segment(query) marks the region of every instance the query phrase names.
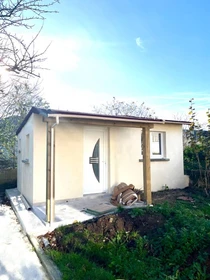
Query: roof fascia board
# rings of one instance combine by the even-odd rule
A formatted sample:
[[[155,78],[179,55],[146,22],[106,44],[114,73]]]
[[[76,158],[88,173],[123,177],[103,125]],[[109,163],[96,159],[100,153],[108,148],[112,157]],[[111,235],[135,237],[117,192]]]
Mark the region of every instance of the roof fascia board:
[[[113,121],[101,120],[83,119],[79,119],[73,118],[75,119],[69,118],[65,118],[59,117],[61,123],[67,123],[83,125],[102,126],[111,127],[115,126],[120,127],[126,127],[141,128],[146,127],[153,128],[155,124],[151,123],[139,123],[135,122]],[[44,120],[51,123],[53,123],[54,118],[48,118]]]
[[[97,116],[88,116],[82,115],[64,114],[48,114],[48,116],[49,118],[58,116],[61,118],[79,119],[83,119],[83,120],[87,119],[88,120],[105,121],[124,122],[137,123],[142,124],[140,123],[149,124],[162,124],[165,122],[163,121],[156,121],[151,119],[151,121],[149,120],[141,120],[137,119],[115,118],[111,117]]]
[[[173,124],[177,125],[175,124],[182,125],[190,125],[191,123],[192,122],[184,121],[177,121],[169,120],[165,120],[165,123],[168,124]]]

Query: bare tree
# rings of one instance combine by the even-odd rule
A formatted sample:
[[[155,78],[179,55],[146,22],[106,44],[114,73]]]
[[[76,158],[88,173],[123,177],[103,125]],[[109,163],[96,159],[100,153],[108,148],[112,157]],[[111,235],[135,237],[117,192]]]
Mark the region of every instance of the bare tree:
[[[155,113],[153,110],[146,106],[144,102],[140,104],[138,102],[130,101],[132,102],[128,102],[117,100],[114,96],[111,101],[105,103],[98,106],[94,106],[93,109],[94,112],[99,114],[114,115],[134,116],[139,117],[152,118],[156,118]]]
[[[33,105],[34,106],[44,108],[49,108],[49,103],[41,96],[39,86],[38,84],[32,85],[28,83],[21,83],[10,86],[6,94],[0,95],[0,169],[5,166],[5,162],[7,167],[16,166],[16,136],[15,134],[17,129]]]
[[[13,84],[8,87],[7,93],[0,94],[0,118],[3,119],[16,116],[17,117],[22,121],[31,108],[32,106],[48,108],[49,107],[49,103],[42,98],[39,85],[38,82],[34,84],[30,84],[28,81],[24,83],[19,83]]]
[[[190,121],[190,118],[189,114],[177,112],[178,113],[173,114],[173,119],[179,121]]]
[[[46,49],[40,52],[35,50],[35,42],[40,32],[29,42],[17,34],[16,30],[20,31],[20,28],[31,29],[35,28],[36,24],[36,20],[40,21],[44,21],[45,14],[54,12],[51,8],[55,3],[59,3],[59,0],[1,0],[0,3],[0,67],[4,66],[7,71],[13,71],[11,72],[25,77],[32,76],[39,76],[36,70],[40,67],[39,63],[43,61],[43,54],[45,53]]]
[[[35,44],[43,26],[46,14],[55,12],[53,9],[53,5],[60,2],[58,0],[0,0],[0,66],[13,74],[7,79],[3,81],[0,75],[0,157],[6,156],[7,160],[11,158],[15,160],[15,151],[16,141],[15,132],[20,123],[32,106],[47,107],[50,105],[40,96],[39,88],[37,85],[21,78],[39,77],[38,69],[43,68],[39,65],[45,60],[44,55],[47,47],[41,51],[37,50]],[[28,29],[31,37],[31,33],[36,34],[32,39],[28,40],[28,33],[25,33]],[[24,36],[19,34],[22,33],[27,34]],[[39,23],[39,26],[37,30],[37,23]]]

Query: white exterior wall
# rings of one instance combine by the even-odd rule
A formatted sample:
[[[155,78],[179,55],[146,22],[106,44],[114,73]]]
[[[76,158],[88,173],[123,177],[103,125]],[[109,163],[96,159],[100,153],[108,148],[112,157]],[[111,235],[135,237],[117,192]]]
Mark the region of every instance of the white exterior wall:
[[[143,163],[138,160],[142,158],[141,153],[141,129],[131,128],[120,128],[114,127],[110,129],[110,148],[109,152],[110,160],[110,192],[112,191],[113,187],[122,182],[129,184],[131,183],[137,188],[143,189]],[[183,158],[182,125],[168,125],[155,125],[151,131],[156,131],[165,132],[166,136],[166,157],[169,161],[151,161],[151,173],[152,191],[162,190],[165,183],[170,189],[179,188],[183,188],[188,186],[188,176],[184,176]]]
[[[150,131],[162,131],[166,132],[166,157],[170,161],[161,162],[159,161],[151,162],[151,169],[152,187],[152,191],[157,191],[162,189],[165,184],[170,188],[168,189],[183,188],[189,186],[189,180],[188,176],[184,175],[183,149],[182,125],[172,125],[166,124],[168,125],[157,125]]]
[[[55,200],[62,200],[77,197],[81,197],[83,194],[83,127],[65,123],[61,123],[55,127]],[[33,151],[34,155],[33,174],[34,172],[33,182],[34,190],[33,203],[36,204],[45,202],[46,196],[46,123],[42,121],[42,117],[38,115],[34,115],[34,149]]]
[[[30,204],[33,204],[33,186],[34,188],[33,181],[33,166],[34,168],[33,161],[33,146],[34,140],[33,142],[34,132],[33,128],[34,126],[34,115],[31,115],[29,119],[18,135],[17,137],[18,139],[18,154],[17,159],[18,163],[17,176],[17,185],[18,189],[26,198]],[[25,160],[28,159],[28,163],[23,163],[22,160]]]
[[[61,200],[83,196],[83,137],[83,126],[75,125],[67,123],[60,123],[56,128],[55,145],[55,200]]]
[[[24,194],[28,201],[32,204],[45,202],[46,196],[46,123],[42,121],[42,117],[38,115],[32,114],[25,126],[22,129],[18,136],[20,153],[18,155],[18,189]],[[84,126],[61,122],[60,124],[55,127],[55,200],[65,200],[83,196],[84,154]],[[135,128],[111,127],[108,131],[108,167],[107,174],[108,190],[111,194],[113,187],[122,182],[131,183],[137,188],[143,189],[143,163],[138,161],[141,157],[141,128]],[[152,191],[161,190],[165,183],[170,189],[177,188],[182,188],[188,186],[188,176],[183,176],[183,156],[182,129],[181,125],[168,125],[157,125],[150,131],[161,131],[166,133],[166,157],[170,161],[159,161],[151,162],[151,169]],[[30,140],[29,149],[29,164],[22,163],[21,160],[26,158],[27,151],[26,150],[26,135],[29,135]]]
[[[129,128],[111,127],[109,133],[110,142],[109,155],[109,161],[110,167],[109,171],[110,177],[110,188],[109,192],[112,192],[114,186],[118,185],[119,183],[124,182],[128,184],[132,183],[136,188],[143,188],[143,170],[141,165],[139,161],[141,150],[141,144],[140,140],[141,136],[141,129],[133,128]]]
[[[34,174],[33,179],[34,193],[33,200],[33,204],[35,203],[44,202],[46,198],[46,137],[47,123],[42,121],[42,116],[34,114],[33,113],[34,119],[34,134],[33,151],[34,155],[33,174]]]

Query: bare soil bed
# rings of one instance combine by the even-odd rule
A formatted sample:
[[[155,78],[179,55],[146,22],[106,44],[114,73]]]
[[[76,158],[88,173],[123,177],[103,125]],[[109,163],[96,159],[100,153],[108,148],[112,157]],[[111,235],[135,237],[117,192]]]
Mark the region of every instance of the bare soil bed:
[[[47,233],[44,237],[48,239],[52,248],[62,250],[60,247],[60,241],[64,235],[71,233],[78,232],[83,232],[87,230],[92,233],[93,236],[98,234],[105,239],[110,240],[116,236],[117,232],[122,231],[131,232],[129,231],[134,231],[138,232],[141,236],[146,235],[154,234],[156,230],[162,226],[165,222],[165,218],[162,214],[154,213],[144,213],[144,215],[135,215],[135,211],[141,211],[141,209],[127,209],[115,214],[110,214],[95,218],[82,223],[77,223],[66,226],[62,232],[57,230]],[[185,189],[181,190],[169,190],[153,193],[153,204],[159,204],[167,202],[171,204],[175,203],[177,199],[185,200],[190,203],[192,202],[189,189]],[[42,247],[45,245],[41,242]]]

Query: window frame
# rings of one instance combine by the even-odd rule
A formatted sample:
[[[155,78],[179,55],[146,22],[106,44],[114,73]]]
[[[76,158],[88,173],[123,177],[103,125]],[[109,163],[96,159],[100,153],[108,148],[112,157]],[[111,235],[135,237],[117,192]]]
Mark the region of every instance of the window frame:
[[[165,131],[161,131],[151,130],[150,133],[150,159],[153,160],[162,160],[166,159],[166,133]],[[159,133],[160,137],[160,154],[152,154],[152,138],[153,140],[152,134],[154,133]],[[141,159],[143,158],[143,154],[142,137],[142,133],[141,135]]]
[[[150,158],[153,159],[162,159],[166,157],[166,133],[162,131],[150,131]],[[154,133],[158,133],[158,139],[157,144],[158,142],[159,146],[160,153],[155,154],[152,152],[153,138],[153,134],[156,134]]]

